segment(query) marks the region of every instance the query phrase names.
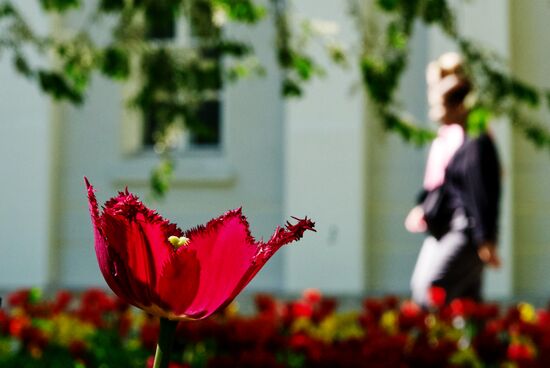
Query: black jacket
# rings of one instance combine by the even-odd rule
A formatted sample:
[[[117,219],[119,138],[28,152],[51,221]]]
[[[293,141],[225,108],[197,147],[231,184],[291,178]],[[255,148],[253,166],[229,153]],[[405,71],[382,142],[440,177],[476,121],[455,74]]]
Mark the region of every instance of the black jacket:
[[[420,193],[417,199],[418,203],[423,205],[429,231],[438,239],[449,230],[453,212],[461,208],[467,215],[474,242],[478,246],[487,241],[496,243],[498,231],[498,219],[501,188],[501,170],[497,152],[493,141],[489,135],[483,134],[473,139],[467,139],[454,155],[445,171],[445,181],[443,185],[432,192],[424,190]]]
[[[449,190],[452,208],[463,208],[470,221],[470,226],[475,243],[479,246],[486,241],[497,242],[499,205],[501,190],[501,169],[496,148],[491,137],[485,133],[474,139],[468,139],[456,153],[446,169],[445,180]]]

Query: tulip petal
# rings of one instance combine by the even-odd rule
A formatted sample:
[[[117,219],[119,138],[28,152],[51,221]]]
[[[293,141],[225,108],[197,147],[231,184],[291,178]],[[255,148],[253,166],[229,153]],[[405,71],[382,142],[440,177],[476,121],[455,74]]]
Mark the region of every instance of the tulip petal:
[[[244,274],[235,290],[233,294],[229,296],[228,301],[231,301],[254,277],[271,257],[283,246],[291,242],[301,239],[305,231],[315,231],[314,227],[315,223],[306,217],[303,219],[293,217],[294,220],[298,221],[295,225],[287,221],[285,228],[278,227],[268,242],[266,243],[261,242],[257,244],[257,254],[252,265],[246,274]]]
[[[85,179],[88,195],[90,214],[91,212],[92,222],[94,229],[95,249],[96,255],[101,272],[110,288],[120,297],[130,302],[136,300],[128,293],[129,289],[125,284],[120,285],[120,281],[117,277],[117,271],[114,262],[116,258],[112,252],[109,252],[109,248],[104,234],[100,226],[101,220],[99,213],[97,200],[95,196],[95,191],[86,177]]]
[[[306,230],[314,231],[314,223],[306,218],[293,225],[287,222],[286,228],[278,228],[267,243],[256,242],[250,233],[248,223],[240,208],[229,212],[219,218],[210,221],[206,226],[201,226],[188,232],[184,235],[190,239],[189,247],[197,252],[197,256],[201,266],[200,283],[196,297],[186,313],[192,318],[204,318],[226,305],[238,295],[280,247],[293,241],[300,239]]]
[[[195,251],[201,266],[198,292],[188,309],[187,314],[193,318],[203,318],[211,314],[227,301],[228,297],[233,294],[243,275],[247,273],[250,268],[257,253],[258,249],[251,236],[248,229],[248,224],[240,209],[226,213],[221,217],[211,221],[204,227],[200,227],[185,234],[190,240],[188,247]]]
[[[112,289],[118,294],[132,304],[142,307],[160,303],[154,289],[158,276],[164,265],[176,250],[167,240],[170,235],[180,236],[184,233],[175,225],[170,223],[155,212],[144,206],[137,197],[127,191],[121,193],[107,202],[102,215],[98,211],[92,186],[87,182],[89,197],[91,192],[90,206],[95,229],[104,236],[96,237],[96,252],[100,268],[110,260],[111,266],[102,268],[102,272],[110,287],[114,282],[119,284],[118,290]]]
[[[177,251],[165,265],[163,269],[157,285],[157,292],[161,303],[160,307],[165,308],[171,312],[165,316],[171,319],[174,315],[181,318],[188,318],[187,311],[188,306],[192,302],[198,291],[200,274],[200,264],[194,252],[185,247],[181,247]]]
[[[105,212],[102,218],[104,223],[103,230],[108,240],[108,245],[109,249],[112,253],[117,254],[120,261],[115,263],[117,267],[117,278],[124,281],[126,288],[129,288],[139,301],[142,306],[148,306],[155,302],[149,285],[153,285],[156,281],[155,257],[148,241],[147,237],[143,235],[142,229],[144,225],[137,222],[129,222]],[[167,258],[168,255],[161,254],[163,256]]]

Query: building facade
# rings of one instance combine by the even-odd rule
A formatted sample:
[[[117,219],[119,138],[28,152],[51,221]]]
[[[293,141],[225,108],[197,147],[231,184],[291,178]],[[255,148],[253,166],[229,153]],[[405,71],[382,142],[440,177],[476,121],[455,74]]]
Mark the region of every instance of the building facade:
[[[165,216],[185,228],[202,223],[226,210],[242,206],[255,236],[268,237],[275,226],[291,215],[312,217],[317,223],[318,232],[279,252],[252,284],[250,289],[295,293],[307,287],[316,287],[333,294],[397,293],[407,296],[409,279],[423,237],[406,233],[402,223],[421,184],[426,151],[403,143],[398,137],[383,132],[359,87],[359,71],[330,69],[327,76],[308,85],[304,99],[285,101],[279,95],[280,74],[275,64],[272,26],[268,20],[253,30],[237,29],[232,31],[250,38],[268,72],[265,78],[250,79],[227,87],[223,96],[220,146],[210,150],[185,150],[178,159],[174,184],[165,201],[152,204]],[[134,139],[135,117],[122,106],[128,89],[96,76],[82,108],[53,103],[29,82],[14,74],[6,57],[0,60],[0,149],[3,153],[0,215],[0,290],[28,286],[83,288],[92,285],[105,285],[97,267],[83,179],[85,174],[97,188],[100,202],[126,187],[146,198],[150,171],[158,160],[150,149],[128,151]],[[497,121],[494,125],[503,166],[504,192],[500,241],[504,267],[489,273],[485,289],[490,297],[507,298],[517,295],[544,297],[550,293],[550,286],[542,282],[550,276],[550,229],[549,204],[550,158],[512,131],[507,121]],[[467,36],[483,42],[507,58],[511,70],[526,81],[549,88],[550,75],[545,68],[550,52],[545,48],[550,7],[546,3],[515,0],[456,2],[460,28]],[[454,47],[437,31],[418,25],[412,48],[411,65],[400,88],[400,99],[419,119],[426,120],[424,69],[429,60]],[[336,21],[340,26],[340,36],[351,48],[358,47],[358,34],[341,1],[299,0],[293,6],[298,15]],[[37,27],[45,29],[52,26],[32,1],[20,3]],[[322,50],[313,50],[321,58]]]

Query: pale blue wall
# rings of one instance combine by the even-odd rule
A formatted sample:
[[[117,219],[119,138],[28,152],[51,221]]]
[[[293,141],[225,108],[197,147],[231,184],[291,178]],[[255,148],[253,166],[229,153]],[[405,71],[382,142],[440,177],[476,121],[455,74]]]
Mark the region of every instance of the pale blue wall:
[[[14,73],[11,62],[12,55],[3,52],[0,56],[0,237],[0,288],[7,288],[36,285],[47,285],[49,278],[49,250],[51,225],[50,200],[50,175],[52,164],[52,137],[49,123],[51,110],[49,100],[39,92],[35,84]],[[20,11],[26,16],[37,32],[45,32],[48,28],[49,22],[45,17],[41,17],[38,3],[26,1],[18,4]],[[34,64],[45,62],[28,52],[29,61]]]

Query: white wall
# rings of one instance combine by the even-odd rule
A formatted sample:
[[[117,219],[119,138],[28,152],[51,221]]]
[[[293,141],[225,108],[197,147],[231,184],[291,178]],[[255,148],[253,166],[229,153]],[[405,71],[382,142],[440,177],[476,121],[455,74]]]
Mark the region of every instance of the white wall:
[[[36,85],[15,74],[11,64],[11,54],[3,53],[0,58],[0,167],[0,289],[28,286],[45,286],[49,280],[49,263],[50,223],[51,157],[53,137],[50,122],[50,108],[49,99],[40,93]],[[39,4],[32,1],[23,1],[16,4],[37,31],[45,32],[49,25],[48,19],[40,16]],[[29,59],[33,64],[45,62],[29,53]]]
[[[392,292],[407,295],[409,278],[423,237],[406,233],[402,223],[422,180],[426,150],[404,144],[398,137],[381,132],[378,121],[366,110],[362,94],[349,92],[359,79],[357,71],[347,72],[331,69],[327,78],[310,84],[304,99],[285,102],[279,96],[279,75],[275,70],[270,22],[252,31],[245,28],[232,31],[252,38],[270,72],[266,78],[246,81],[227,89],[222,153],[184,156],[179,160],[175,185],[164,202],[155,204],[162,213],[185,228],[206,221],[227,209],[243,206],[255,235],[267,237],[288,215],[310,216],[317,222],[318,234],[309,234],[298,244],[290,246],[273,259],[255,281],[252,289],[297,292],[308,286],[335,293]],[[121,87],[96,76],[84,107],[57,106],[52,114],[52,105],[33,84],[13,73],[8,57],[0,59],[0,179],[0,289],[35,285],[42,286],[62,284],[73,288],[104,284],[96,263],[83,179],[86,174],[97,188],[101,202],[126,185],[143,196],[147,192],[149,172],[157,161],[152,154],[125,156]],[[516,133],[512,137],[505,121],[496,125],[506,184],[501,240],[505,269],[489,275],[489,297],[517,295],[545,297],[550,291],[548,283],[550,258],[548,215],[550,174],[548,152],[538,150]],[[544,2],[515,0],[474,2],[458,7],[459,23],[465,33],[510,57],[510,67],[521,79],[550,89],[550,76],[543,60],[550,60],[550,50],[542,46],[550,43],[547,21],[550,17],[550,6]],[[424,70],[427,61],[445,51],[450,45],[436,33],[417,26],[410,68],[400,89],[400,98],[418,119],[426,121]],[[343,39],[353,43],[356,32],[341,1],[295,0],[297,14],[339,21]],[[34,1],[17,3],[31,16],[33,26],[46,30],[50,22],[36,15],[41,13]],[[550,115],[542,112],[539,119],[546,121]]]
[[[426,148],[419,148],[405,142],[394,133],[384,131],[379,120],[371,114],[367,116],[369,151],[367,155],[369,162],[368,178],[369,182],[368,201],[368,233],[367,248],[370,256],[366,265],[369,281],[366,291],[372,293],[393,293],[409,295],[409,282],[422,241],[422,235],[408,233],[404,227],[404,219],[408,212],[415,204],[416,194],[421,190]],[[428,126],[426,112],[426,92],[424,72],[428,60],[427,53],[428,41],[426,28],[417,23],[411,45],[411,56],[408,67],[399,89],[397,97],[407,111],[412,112],[416,120]]]
[[[359,80],[356,69],[344,72],[332,67],[327,77],[313,82],[305,90],[304,98],[287,102],[285,124],[285,160],[286,166],[285,189],[285,212],[289,215],[309,215],[316,222],[317,234],[308,234],[296,247],[285,249],[285,286],[288,291],[297,292],[307,287],[317,287],[327,292],[338,293],[358,293],[364,289],[365,279],[364,269],[365,181],[365,126],[363,122],[364,100],[361,91],[351,93],[353,84]],[[302,0],[293,2],[292,10],[296,12],[298,17],[308,17],[337,22],[341,28],[338,37],[352,47],[357,37],[357,33],[341,1],[328,1]],[[322,50],[313,49],[311,54],[327,63]]]
[[[547,150],[538,150],[520,134],[515,134],[513,139],[514,201],[514,226],[515,294],[523,296],[539,296],[546,301],[550,292],[550,285],[547,281],[550,277],[550,219],[549,215],[550,201],[550,158]],[[548,65],[550,58],[550,51],[547,46],[550,42],[548,20],[550,16],[550,3],[543,1],[532,1],[510,0],[511,5],[510,14],[512,34],[511,45],[511,68],[520,79],[545,89],[550,89],[550,76]],[[537,119],[547,126],[550,116],[546,107],[546,111],[533,114]]]

